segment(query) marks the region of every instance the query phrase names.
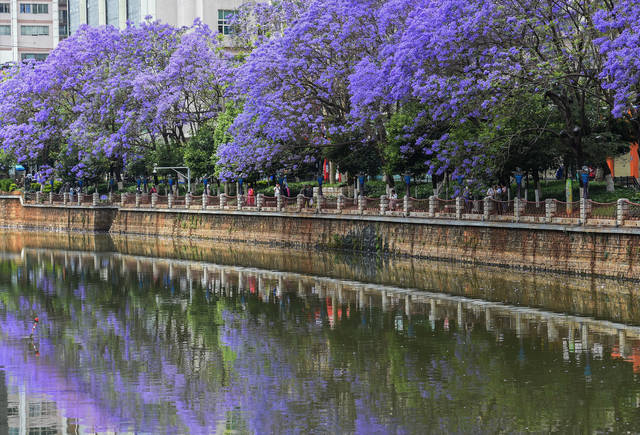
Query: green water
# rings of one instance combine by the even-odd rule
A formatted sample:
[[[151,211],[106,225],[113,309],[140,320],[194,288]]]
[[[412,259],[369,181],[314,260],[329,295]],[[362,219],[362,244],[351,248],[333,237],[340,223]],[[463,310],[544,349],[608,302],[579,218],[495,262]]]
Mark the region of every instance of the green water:
[[[210,259],[194,248],[176,248],[172,259],[138,254],[146,250],[119,243],[103,252],[27,247],[8,249],[0,255],[0,433],[277,433],[437,433],[637,431],[640,426],[640,332],[633,284],[546,276],[436,263],[341,257],[336,255],[256,250],[246,255],[227,256],[237,248],[216,246]],[[169,254],[154,244],[145,252]]]

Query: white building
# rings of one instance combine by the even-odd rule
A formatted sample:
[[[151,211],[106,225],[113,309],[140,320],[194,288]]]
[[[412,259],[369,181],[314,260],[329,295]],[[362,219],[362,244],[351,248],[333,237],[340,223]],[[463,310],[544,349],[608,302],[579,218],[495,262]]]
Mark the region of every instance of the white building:
[[[53,49],[57,46],[60,40],[68,36],[69,29],[68,25],[67,0],[0,0],[0,64],[11,62],[18,62],[25,59],[42,59]]]
[[[0,65],[10,62],[18,62],[25,59],[44,59],[50,51],[57,47],[59,41],[71,34],[82,24],[88,24],[92,26],[111,25],[124,28],[128,20],[139,24],[147,16],[175,26],[189,26],[198,17],[212,28],[224,34],[229,34],[229,16],[247,0],[70,0],[67,7],[67,0],[0,0]]]
[[[213,29],[225,34],[229,33],[228,18],[237,8],[247,1],[245,0],[69,0],[70,29],[72,34],[81,24],[88,24],[92,26],[111,25],[124,28],[128,20],[137,23],[143,21],[147,16],[175,26],[190,26],[198,17]]]

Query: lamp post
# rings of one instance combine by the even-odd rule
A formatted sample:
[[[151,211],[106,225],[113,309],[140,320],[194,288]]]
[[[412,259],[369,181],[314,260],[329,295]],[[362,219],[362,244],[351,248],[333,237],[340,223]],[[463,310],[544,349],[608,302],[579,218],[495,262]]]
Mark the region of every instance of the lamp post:
[[[404,173],[403,176],[406,188],[406,196],[409,197],[410,195],[410,191],[411,175],[408,173]]]
[[[582,170],[580,171],[580,175],[582,183],[583,191],[583,198],[587,201],[588,195],[589,172],[589,168],[587,166],[583,166]]]
[[[517,186],[517,196],[519,200],[521,197],[521,189],[523,176],[522,171],[519,167],[515,169],[514,176]]]
[[[181,176],[187,178],[187,185],[188,183],[187,190],[190,194],[191,192],[190,182],[191,178],[190,168],[185,166],[179,167],[159,167],[161,166],[154,165],[153,173],[156,174],[158,170],[172,170]],[[186,177],[183,172],[179,171],[180,170],[186,170]]]
[[[361,173],[359,173],[358,176],[358,192],[359,196],[364,196],[364,189],[365,175]]]

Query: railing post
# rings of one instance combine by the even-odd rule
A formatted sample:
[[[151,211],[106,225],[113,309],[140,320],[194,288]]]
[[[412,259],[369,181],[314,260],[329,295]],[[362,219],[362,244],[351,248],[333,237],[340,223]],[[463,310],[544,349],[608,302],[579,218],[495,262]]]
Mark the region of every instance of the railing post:
[[[279,192],[276,196],[276,208],[278,212],[281,211],[282,205],[282,196]]]
[[[555,214],[557,205],[553,199],[547,198],[545,201],[545,209],[546,221],[547,223],[551,223],[554,215]]]
[[[297,211],[299,214],[302,210],[304,206],[304,195],[301,193],[300,192],[297,196]]]
[[[263,202],[264,198],[263,194],[259,193],[256,196],[256,205],[257,211],[261,211],[263,207]]]
[[[429,198],[429,211],[428,216],[432,218],[436,217],[435,216],[436,198],[433,194]]]
[[[237,210],[242,210],[243,198],[245,197],[241,194],[239,194],[236,196],[236,200]]]
[[[52,205],[53,203],[53,191],[50,191],[49,194],[49,204]]]
[[[410,214],[410,209],[409,196],[405,195],[403,198],[403,214],[408,217]]]
[[[112,198],[112,193],[110,190],[108,193],[108,203],[111,205],[113,203]]]
[[[380,198],[380,215],[382,215],[384,216],[388,207],[388,200],[386,195],[381,195]]]
[[[514,218],[515,222],[519,222],[520,220],[520,213],[521,211],[520,206],[521,202],[520,198],[516,197],[514,200]]]
[[[141,200],[141,196],[139,192],[136,192],[135,197],[135,207],[138,208],[140,207]]]
[[[125,192],[121,194],[121,198],[120,205],[123,209],[125,206],[128,193]]]
[[[202,197],[202,209],[205,210],[207,209],[208,201],[208,196],[207,194],[203,194]]]
[[[622,226],[628,214],[628,199],[624,198],[617,199],[616,216],[616,226]]]
[[[220,209],[223,210],[226,204],[227,195],[225,193],[221,193],[219,199]]]
[[[192,197],[190,192],[187,192],[185,195],[185,208],[189,209],[191,205],[191,203]]]
[[[94,207],[98,205],[99,201],[99,194],[98,192],[94,192],[92,198],[92,204]]]
[[[157,203],[158,195],[157,193],[152,193],[151,196],[151,206],[152,208],[156,208],[157,207]]]
[[[456,198],[456,219],[458,220],[462,219],[463,210],[464,204],[464,198],[460,196],[459,196],[457,197]]]
[[[36,191],[36,204],[40,204],[41,202],[41,198],[42,194],[39,190],[37,193]]]
[[[363,195],[359,195],[358,198],[358,212],[361,216],[364,212],[364,206],[365,200]]]
[[[173,194],[171,193],[170,192],[167,196],[167,206],[169,209],[173,208]]]
[[[68,192],[64,192],[63,195],[63,204],[66,205],[68,204],[69,200],[69,194]]]
[[[336,203],[337,213],[341,215],[342,211],[344,204],[344,196],[341,191],[338,194]]]
[[[582,225],[586,225],[587,219],[587,200],[585,200],[583,196],[580,199],[580,222]]]
[[[80,206],[82,205],[82,195],[84,195],[80,192],[78,192],[77,197],[77,205]]]
[[[483,198],[483,220],[488,221],[490,218],[491,213],[493,204],[490,197],[487,197]]]
[[[323,196],[319,195],[316,195],[316,207],[317,213],[321,213],[322,209],[322,206]]]

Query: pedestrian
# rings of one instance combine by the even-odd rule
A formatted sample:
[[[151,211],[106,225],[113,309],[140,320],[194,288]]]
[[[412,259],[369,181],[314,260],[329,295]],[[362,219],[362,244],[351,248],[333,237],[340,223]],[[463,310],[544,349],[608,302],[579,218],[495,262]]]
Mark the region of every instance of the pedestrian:
[[[389,197],[390,201],[389,203],[390,207],[390,210],[394,211],[397,204],[398,196],[395,190],[396,189],[392,189]]]
[[[494,199],[495,195],[495,191],[493,187],[494,186],[489,186],[489,187],[486,193],[487,197]]]
[[[253,187],[251,186],[249,186],[248,192],[247,203],[249,206],[253,206],[255,204],[254,191]]]

